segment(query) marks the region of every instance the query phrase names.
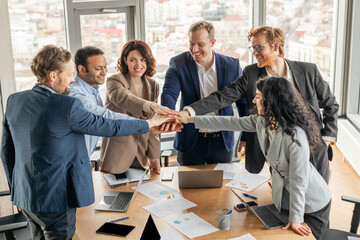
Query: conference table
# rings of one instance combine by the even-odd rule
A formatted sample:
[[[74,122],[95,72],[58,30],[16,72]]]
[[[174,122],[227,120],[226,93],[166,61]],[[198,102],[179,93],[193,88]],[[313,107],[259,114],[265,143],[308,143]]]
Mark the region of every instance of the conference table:
[[[240,236],[249,233],[259,240],[275,240],[284,239],[288,240],[297,239],[316,239],[312,236],[303,237],[290,230],[275,229],[267,230],[261,222],[250,212],[246,210],[242,211],[238,211],[233,208],[234,204],[240,203],[240,201],[230,189],[224,185],[231,180],[223,179],[223,187],[219,188],[187,189],[180,189],[179,192],[182,197],[198,205],[173,215],[178,215],[190,212],[194,213],[217,228],[217,218],[216,211],[222,208],[233,209],[231,217],[231,229],[227,230],[219,230],[215,232],[195,238],[196,239],[228,239]],[[110,190],[117,191],[133,191],[132,187],[136,186],[137,182],[132,183],[114,188],[110,188],[104,179],[103,172],[93,172],[93,178],[95,194],[95,203],[87,207],[79,208],[76,215],[77,219],[76,228],[74,239],[88,240],[97,239],[123,239],[125,238],[95,233],[96,230],[106,222],[117,219],[129,216],[130,218],[117,223],[136,226],[135,228],[125,239],[139,239],[144,229],[150,213],[142,207],[157,202],[139,193],[138,193],[126,213],[98,211],[94,210],[95,205],[100,201],[106,191]],[[208,170],[212,169],[217,165],[213,164],[211,165],[189,166],[170,167],[162,168],[160,176],[151,171],[151,181],[157,180],[168,186],[178,190],[178,176],[177,172],[180,170]],[[268,183],[264,183],[249,193],[259,198],[255,201],[260,205],[272,204],[271,195],[271,189]],[[155,223],[158,230],[164,229],[173,228],[162,219],[152,214]],[[174,177],[172,181],[161,181],[161,175],[164,172],[174,172]],[[260,174],[265,175],[269,175],[269,169],[266,165]],[[253,201],[253,199],[244,197],[246,201]],[[186,236],[178,232],[184,239],[188,239]],[[239,194],[243,191],[235,189]],[[232,163],[242,165],[244,163]],[[144,180],[143,184],[149,182]]]

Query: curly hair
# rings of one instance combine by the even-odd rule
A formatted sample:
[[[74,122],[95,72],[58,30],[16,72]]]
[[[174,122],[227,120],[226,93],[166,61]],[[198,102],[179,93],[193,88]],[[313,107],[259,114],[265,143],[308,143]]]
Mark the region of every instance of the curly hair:
[[[248,42],[252,41],[252,39],[258,37],[256,36],[265,35],[266,37],[268,42],[272,45],[277,42],[279,45],[279,55],[280,57],[284,57],[284,48],[285,36],[284,32],[280,29],[267,26],[261,26],[263,27],[255,28],[253,27],[248,34]]]
[[[128,73],[129,71],[128,67],[125,62],[125,60],[128,56],[131,51],[135,50],[139,51],[142,56],[146,59],[147,66],[147,70],[144,74],[145,76],[152,77],[156,72],[156,61],[152,54],[152,52],[149,46],[144,41],[138,40],[131,40],[123,46],[122,52],[120,58],[118,59],[117,70],[124,74]]]
[[[71,53],[67,50],[63,48],[52,45],[48,45],[43,47],[32,60],[31,69],[33,73],[37,78],[37,79],[40,84],[44,84],[48,82],[47,76],[49,72],[54,71],[61,73],[63,69],[62,68],[64,64],[70,61],[72,57]]]
[[[257,88],[263,95],[264,115],[266,123],[265,122],[266,127],[272,126],[273,121],[277,122],[278,126],[282,127],[283,131],[292,137],[292,141],[301,146],[300,142],[295,137],[296,130],[295,127],[299,127],[305,131],[311,151],[321,144],[321,137],[319,129],[317,126],[314,113],[310,109],[304,99],[291,83],[285,79],[277,77],[271,77],[258,81]]]

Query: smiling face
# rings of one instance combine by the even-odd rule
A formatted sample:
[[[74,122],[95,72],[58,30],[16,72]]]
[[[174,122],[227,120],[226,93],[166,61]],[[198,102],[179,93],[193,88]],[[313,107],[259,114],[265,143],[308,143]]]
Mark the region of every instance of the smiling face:
[[[80,65],[78,67],[79,72],[78,74],[81,79],[82,79],[91,86],[93,86],[96,84],[100,85],[104,83],[105,81],[105,77],[108,71],[107,66],[106,58],[102,55],[95,55],[87,58],[87,67],[85,68],[84,66]]]
[[[261,45],[261,50],[259,51],[254,50],[253,54],[257,60],[257,66],[260,68],[268,66],[274,65],[279,54],[278,49],[276,46],[272,46],[270,43],[266,43],[268,42],[266,35],[262,34],[252,39],[252,46]]]
[[[146,71],[147,69],[147,62],[146,58],[141,55],[141,54],[138,50],[134,50],[129,52],[128,56],[124,59],[129,71],[130,76],[134,79],[138,79],[142,77]]]
[[[254,99],[253,98],[253,103],[256,104],[258,113],[258,115],[264,115],[264,106],[263,102],[264,102],[262,91],[261,93],[257,88],[256,93],[256,95]]]
[[[203,28],[190,33],[189,40],[189,50],[195,62],[199,63],[200,65],[205,66],[212,62],[212,48],[214,45],[216,41],[215,39],[211,40],[209,36],[209,34],[207,30]]]

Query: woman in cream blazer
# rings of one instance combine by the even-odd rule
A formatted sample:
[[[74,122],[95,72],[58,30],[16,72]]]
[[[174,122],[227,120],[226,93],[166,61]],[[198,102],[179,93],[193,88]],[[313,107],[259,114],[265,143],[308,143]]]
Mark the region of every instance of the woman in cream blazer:
[[[238,130],[257,133],[261,150],[264,154],[272,172],[272,198],[276,207],[280,211],[284,209],[289,211],[289,223],[283,229],[291,228],[300,235],[308,235],[312,232],[317,239],[321,239],[322,234],[328,226],[330,207],[331,193],[325,181],[309,161],[310,151],[321,143],[321,138],[316,128],[315,118],[298,92],[286,79],[272,77],[258,82],[255,100],[259,114],[241,118],[232,117],[206,116],[193,117],[183,116],[178,118],[183,122],[194,122],[196,128],[206,128],[233,131]],[[305,221],[310,228],[300,224]]]
[[[171,110],[156,103],[159,95],[159,86],[157,82],[151,78],[155,73],[156,64],[150,48],[145,42],[137,40],[133,40],[124,45],[121,55],[118,61],[118,69],[120,72],[109,77],[106,84],[107,88],[107,93],[105,103],[105,107],[115,112],[123,113],[139,119],[151,119],[155,113],[170,113]],[[160,154],[160,144],[158,136],[151,133],[146,134],[108,138],[103,138],[102,142],[100,160],[101,158],[101,170],[112,173],[124,173],[129,167],[142,168],[150,167],[160,174],[160,164],[159,160]]]

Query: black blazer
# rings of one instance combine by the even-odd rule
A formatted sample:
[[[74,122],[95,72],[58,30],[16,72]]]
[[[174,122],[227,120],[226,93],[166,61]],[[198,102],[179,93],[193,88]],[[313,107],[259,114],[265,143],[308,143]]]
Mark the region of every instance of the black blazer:
[[[337,117],[339,106],[335,99],[335,97],[332,93],[328,84],[323,79],[315,64],[303,62],[293,61],[285,59],[289,66],[292,72],[295,86],[299,91],[317,117],[318,126],[322,136],[337,137]],[[225,87],[220,91],[216,91],[206,98],[203,99],[190,105],[195,111],[197,115],[202,115],[211,112],[228,105],[245,96],[249,115],[257,113],[256,106],[252,101],[254,99],[256,90],[256,82],[267,75],[265,68],[258,68],[256,63],[244,68],[243,74],[238,77],[233,83]],[[265,162],[265,158],[260,150],[259,142],[255,133],[247,133],[246,158],[246,168],[249,172],[256,173],[260,172]],[[323,110],[322,115],[319,109]]]

